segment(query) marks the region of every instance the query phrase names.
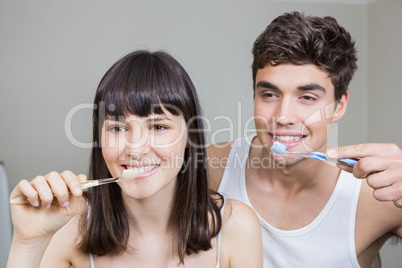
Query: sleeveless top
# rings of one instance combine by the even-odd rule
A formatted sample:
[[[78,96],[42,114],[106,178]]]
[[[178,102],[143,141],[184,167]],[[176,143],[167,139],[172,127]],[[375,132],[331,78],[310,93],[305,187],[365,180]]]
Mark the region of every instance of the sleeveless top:
[[[220,267],[219,262],[220,258],[220,254],[221,238],[221,231],[220,231],[217,237],[217,263],[216,268],[218,268]],[[90,268],[95,268],[94,258],[92,254],[89,254],[90,264]],[[224,201],[220,212],[222,219],[223,219],[225,204],[225,199],[224,197]],[[88,209],[88,212],[90,212],[90,209]]]
[[[325,206],[316,218],[309,224],[299,229],[293,230],[281,230],[272,226],[257,213],[262,229],[264,260],[264,267],[279,267],[283,268],[290,267],[324,267],[328,268],[351,267],[359,267],[355,249],[355,223],[357,207],[362,180],[355,178],[352,174],[342,171],[331,196]],[[251,143],[255,135],[244,138],[240,138],[234,141],[218,191],[227,198],[236,199],[246,204],[255,210],[249,200],[246,189],[245,176],[246,167]],[[378,255],[371,267],[382,267]]]

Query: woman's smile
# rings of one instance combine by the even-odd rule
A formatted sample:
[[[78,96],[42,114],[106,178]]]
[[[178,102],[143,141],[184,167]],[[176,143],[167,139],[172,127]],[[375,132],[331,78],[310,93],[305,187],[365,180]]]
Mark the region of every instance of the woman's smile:
[[[139,166],[135,167],[131,166],[127,166],[123,165],[122,168],[124,170],[133,170],[133,172],[138,174],[138,175],[135,179],[135,180],[142,179],[146,178],[153,175],[153,174],[157,172],[160,167],[161,166],[157,164],[155,165]]]

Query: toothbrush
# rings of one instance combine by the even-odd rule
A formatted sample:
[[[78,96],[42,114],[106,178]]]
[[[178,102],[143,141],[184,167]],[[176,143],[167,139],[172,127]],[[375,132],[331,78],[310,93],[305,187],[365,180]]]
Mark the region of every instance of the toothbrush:
[[[96,180],[92,180],[82,181],[81,184],[82,190],[85,190],[94,187],[119,181],[124,181],[133,179],[138,176],[138,173],[137,173],[132,170],[124,170],[122,175],[120,177],[112,178],[108,178]],[[15,198],[14,198],[9,202],[12,204],[18,204],[27,203],[29,202],[26,196],[19,196]]]
[[[357,160],[352,159],[348,158],[343,158],[335,160],[327,158],[325,153],[317,152],[290,152],[286,151],[287,147],[287,146],[283,144],[276,141],[271,148],[271,151],[276,152],[274,153],[285,155],[283,154],[291,155],[295,155],[306,158],[319,160],[326,161],[335,162],[338,164],[342,165],[353,166],[356,164]]]

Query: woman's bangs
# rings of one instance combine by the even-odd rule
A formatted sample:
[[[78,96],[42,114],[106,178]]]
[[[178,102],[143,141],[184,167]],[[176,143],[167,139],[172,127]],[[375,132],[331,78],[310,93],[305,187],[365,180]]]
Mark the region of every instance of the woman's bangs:
[[[164,112],[161,108],[160,101],[156,94],[151,94],[154,93],[150,90],[143,90],[136,88],[137,89],[123,90],[110,90],[104,97],[101,102],[105,108],[105,114],[110,117],[115,118],[123,118],[130,115],[134,115],[140,117],[146,117],[152,114],[163,114]]]
[[[157,74],[152,77],[147,77],[147,79],[135,80],[110,90],[106,90],[102,100],[106,109],[106,115],[117,118],[129,115],[134,115],[140,117],[146,117],[152,114],[164,114],[163,108],[165,109],[175,116],[183,114],[184,105],[188,102],[188,98],[185,97],[186,91],[183,84],[177,81],[167,80]]]

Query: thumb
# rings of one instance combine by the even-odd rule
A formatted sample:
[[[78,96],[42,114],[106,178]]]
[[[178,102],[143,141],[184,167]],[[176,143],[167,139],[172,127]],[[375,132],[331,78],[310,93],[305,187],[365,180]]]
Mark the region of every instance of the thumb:
[[[77,176],[80,181],[80,182],[85,181],[87,180],[87,176],[83,174],[81,174],[77,175]]]
[[[74,216],[83,212],[86,207],[86,203],[85,199],[81,196],[82,197],[77,197],[70,195],[69,205],[66,207],[60,207],[60,209],[64,211],[65,216],[69,217],[73,217]]]

